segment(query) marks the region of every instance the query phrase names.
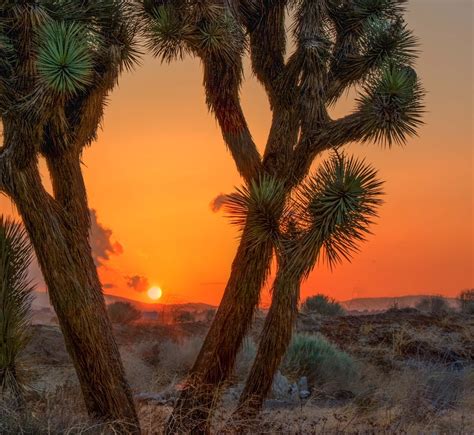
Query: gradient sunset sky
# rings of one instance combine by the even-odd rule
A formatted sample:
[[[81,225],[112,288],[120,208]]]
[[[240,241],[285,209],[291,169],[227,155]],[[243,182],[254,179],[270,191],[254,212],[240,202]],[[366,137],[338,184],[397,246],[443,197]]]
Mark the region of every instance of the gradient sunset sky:
[[[110,99],[99,140],[84,153],[84,172],[91,206],[96,212],[100,239],[93,242],[104,251],[100,261],[99,271],[107,293],[147,301],[146,288],[150,285],[160,285],[164,292],[163,301],[173,303],[196,301],[217,304],[223,292],[238,242],[238,232],[220,212],[213,212],[209,204],[218,194],[231,192],[241,182],[231,157],[226,149],[216,122],[205,106],[200,63],[193,59],[162,66],[159,61],[145,56],[142,65],[132,74],[125,74]],[[376,145],[352,144],[347,150],[370,161],[386,181],[386,197],[374,233],[351,264],[346,263],[331,271],[321,264],[303,285],[302,298],[320,291],[342,300],[355,297],[394,296],[410,294],[441,294],[454,296],[463,288],[474,287],[473,150],[473,7],[471,0],[410,0],[407,20],[421,41],[421,54],[417,69],[427,91],[425,125],[407,145],[389,150]],[[262,148],[268,133],[270,114],[264,92],[247,68],[246,80],[243,90],[243,104],[255,140]],[[342,115],[351,110],[353,100],[349,98],[337,107],[334,115]],[[0,201],[0,211],[7,214],[15,213],[8,199],[3,197]],[[263,304],[269,301],[265,294]]]

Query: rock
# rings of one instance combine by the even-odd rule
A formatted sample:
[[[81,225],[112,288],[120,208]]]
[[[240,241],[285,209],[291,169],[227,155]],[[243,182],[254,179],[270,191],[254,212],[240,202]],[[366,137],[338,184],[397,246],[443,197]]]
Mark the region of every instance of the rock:
[[[273,395],[278,398],[288,398],[288,396],[290,392],[290,383],[287,378],[283,375],[282,375],[280,371],[277,371],[273,381],[272,388]]]
[[[308,398],[311,394],[309,390],[308,381],[307,377],[305,376],[304,376],[299,379],[298,384],[299,397],[303,400]]]
[[[298,382],[298,388],[300,391],[303,390],[309,390],[308,384],[308,380],[306,376],[304,376],[300,378]]]

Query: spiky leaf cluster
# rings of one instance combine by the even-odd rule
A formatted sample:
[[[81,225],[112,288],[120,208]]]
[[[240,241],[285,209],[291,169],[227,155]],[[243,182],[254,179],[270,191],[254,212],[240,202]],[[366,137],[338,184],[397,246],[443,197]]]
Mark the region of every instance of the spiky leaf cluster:
[[[352,254],[357,251],[359,243],[365,240],[365,236],[369,233],[369,228],[377,214],[377,208],[381,205],[382,183],[377,177],[377,171],[364,161],[335,152],[329,159],[323,162],[317,172],[302,185],[295,196],[295,207],[300,224],[304,229],[297,240],[291,243],[289,249],[289,255],[293,256],[296,263],[307,273],[313,268],[318,258],[323,258],[331,267],[345,259],[349,260]]]
[[[21,379],[17,378],[18,371],[18,356],[28,342],[30,335],[29,326],[33,287],[28,278],[28,269],[32,256],[32,250],[24,228],[20,224],[0,216],[0,223],[0,391],[7,390],[17,394],[21,388]]]
[[[359,95],[357,99],[358,112],[361,116],[362,140],[372,140],[376,142],[386,143],[390,146],[394,143],[403,144],[409,136],[416,135],[417,128],[421,125],[424,108],[421,102],[424,92],[416,73],[410,66],[402,67],[390,65],[378,75],[371,78],[364,87],[364,92]]]
[[[196,55],[201,57],[216,56],[231,62],[237,57],[241,55],[244,47],[244,37],[242,28],[226,7],[218,2],[207,1],[191,2],[181,1],[156,3],[144,1],[142,5],[142,15],[145,25],[144,33],[151,51],[163,61],[169,62],[175,59],[180,59],[187,53]]]
[[[76,23],[52,22],[42,27],[39,37],[39,46],[37,58],[37,64],[38,72],[42,79],[53,89],[59,93],[67,95],[76,93],[81,90],[91,83],[92,70],[93,66],[92,61],[92,56],[88,46],[87,40],[89,36],[83,26]]]
[[[254,182],[249,186],[246,185],[237,189],[234,193],[227,195],[225,202],[225,209],[232,223],[238,226],[242,229],[246,228],[249,236],[249,244],[254,245],[270,241],[279,245],[280,233],[280,222],[279,217],[284,206],[285,202],[285,195],[282,183],[269,176],[262,176],[259,180]]]
[[[321,164],[320,168],[301,185],[290,200],[286,201],[282,184],[271,177],[265,176],[248,187],[244,186],[226,197],[226,209],[232,223],[246,229],[248,236],[254,244],[270,241],[276,246],[279,255],[286,258],[285,262],[295,275],[301,276],[310,272],[319,258],[323,258],[331,267],[344,259],[349,260],[352,254],[357,251],[359,242],[364,241],[370,226],[377,215],[377,208],[381,205],[382,183],[377,177],[377,171],[364,161],[335,152],[332,156]]]
[[[39,0],[17,2],[3,1],[0,5],[0,116],[28,126],[11,134],[9,138],[17,161],[25,163],[31,159],[38,150],[44,154],[61,152],[74,146],[81,148],[94,140],[102,115],[107,95],[115,85],[122,70],[133,66],[139,60],[136,39],[138,22],[133,0],[106,0],[98,2],[86,2],[78,0]]]

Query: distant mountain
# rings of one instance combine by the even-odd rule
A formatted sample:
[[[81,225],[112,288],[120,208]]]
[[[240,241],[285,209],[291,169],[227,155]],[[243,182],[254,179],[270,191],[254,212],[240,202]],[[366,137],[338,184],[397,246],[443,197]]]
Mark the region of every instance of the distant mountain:
[[[348,311],[384,311],[396,305],[401,308],[415,307],[421,299],[431,296],[429,295],[407,295],[409,296],[391,297],[356,298],[340,302],[343,307]],[[449,304],[454,307],[458,304],[456,298],[446,298]]]
[[[145,311],[170,312],[179,310],[195,312],[204,311],[210,309],[214,309],[217,307],[203,303],[193,303],[171,304],[150,303],[146,303],[113,295],[104,294],[107,305],[116,302],[127,302],[133,305],[141,311]],[[34,294],[33,307],[32,305],[33,310],[42,310],[51,308],[48,293],[36,291]]]
[[[429,297],[431,295],[408,295],[410,296],[390,297],[356,298],[340,302],[343,307],[348,311],[356,311],[363,312],[365,311],[374,312],[384,311],[396,305],[400,308],[415,307],[422,298]],[[146,312],[156,311],[162,313],[168,313],[180,310],[194,312],[201,312],[210,309],[216,309],[215,306],[203,303],[187,303],[175,304],[147,303],[112,295],[105,294],[105,299],[107,304],[121,301],[130,303],[141,311]],[[47,293],[41,292],[34,292],[33,310],[46,310],[51,307]],[[452,307],[457,307],[457,300],[454,298],[445,298]]]

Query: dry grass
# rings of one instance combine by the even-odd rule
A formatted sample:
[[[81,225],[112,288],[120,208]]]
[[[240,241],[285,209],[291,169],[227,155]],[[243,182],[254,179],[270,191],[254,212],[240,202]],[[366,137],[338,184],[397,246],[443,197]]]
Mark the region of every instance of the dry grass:
[[[230,419],[237,402],[240,384],[245,378],[255,353],[255,345],[250,339],[239,355],[236,373],[233,379],[235,394],[227,394],[214,413],[212,430],[216,433],[250,433],[255,434],[416,433],[450,433],[465,434],[474,433],[474,424],[470,412],[474,407],[474,367],[470,350],[473,330],[471,321],[461,317],[451,317],[434,319],[421,315],[388,315],[349,317],[304,326],[313,331],[330,331],[335,342],[356,360],[360,375],[343,390],[325,389],[315,383],[309,400],[303,401],[271,399],[267,402],[263,413],[254,421],[237,422]],[[35,330],[34,342],[25,356],[36,375],[32,384],[39,391],[28,394],[26,413],[13,412],[4,405],[0,406],[0,434],[112,433],[113,429],[88,420],[79,398],[80,394],[73,370],[64,350],[61,336],[54,327],[40,328]],[[118,336],[128,378],[135,393],[160,392],[171,403],[176,394],[176,385],[182,382],[199,349],[202,339],[183,332],[180,328],[168,335],[165,329],[156,327],[148,330],[144,324],[119,330]],[[142,401],[137,406],[143,431],[145,435],[162,434],[164,423],[171,411],[171,406]],[[54,348],[54,355],[47,353]]]

